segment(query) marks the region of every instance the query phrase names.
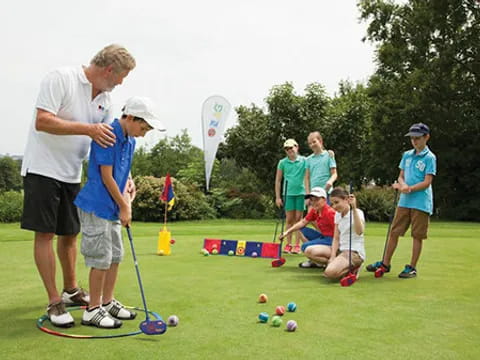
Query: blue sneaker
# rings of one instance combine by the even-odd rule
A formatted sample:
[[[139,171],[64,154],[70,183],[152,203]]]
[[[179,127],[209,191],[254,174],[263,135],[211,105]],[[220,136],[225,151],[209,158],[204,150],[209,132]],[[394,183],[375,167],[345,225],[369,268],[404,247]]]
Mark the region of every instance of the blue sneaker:
[[[366,266],[366,270],[370,272],[374,272],[382,265],[382,261],[378,261],[372,264],[370,264]]]
[[[400,278],[412,278],[416,277],[417,273],[416,269],[410,265],[408,264],[406,264],[404,270],[397,276]]]

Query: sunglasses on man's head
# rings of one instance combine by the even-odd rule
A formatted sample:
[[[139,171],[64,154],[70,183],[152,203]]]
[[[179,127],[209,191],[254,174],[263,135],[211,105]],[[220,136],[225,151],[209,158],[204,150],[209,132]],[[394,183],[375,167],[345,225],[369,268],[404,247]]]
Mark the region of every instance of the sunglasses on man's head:
[[[294,148],[292,147],[285,147],[285,149],[284,147],[285,151],[288,151]]]

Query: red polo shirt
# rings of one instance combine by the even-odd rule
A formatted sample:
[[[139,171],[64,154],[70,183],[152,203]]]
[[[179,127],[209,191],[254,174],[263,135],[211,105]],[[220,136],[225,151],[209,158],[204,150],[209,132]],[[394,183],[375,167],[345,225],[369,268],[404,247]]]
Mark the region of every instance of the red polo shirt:
[[[320,232],[325,236],[329,236],[333,237],[334,233],[334,224],[335,210],[331,208],[328,204],[325,204],[320,214],[313,208],[309,211],[304,220],[311,222],[315,222]]]

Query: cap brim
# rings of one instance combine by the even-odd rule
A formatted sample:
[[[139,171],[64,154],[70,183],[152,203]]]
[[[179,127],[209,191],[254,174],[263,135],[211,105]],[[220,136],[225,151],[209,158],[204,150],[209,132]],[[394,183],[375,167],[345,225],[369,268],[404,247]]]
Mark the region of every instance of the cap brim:
[[[308,194],[303,197],[306,199],[308,199],[313,197],[320,198],[325,197],[323,196],[319,196],[311,194]]]
[[[155,118],[144,118],[145,121],[154,129],[159,131],[164,132],[166,131],[166,127],[163,125],[161,121]]]
[[[414,136],[422,136],[426,135],[425,133],[417,132],[410,132],[406,134],[405,133],[405,137]]]

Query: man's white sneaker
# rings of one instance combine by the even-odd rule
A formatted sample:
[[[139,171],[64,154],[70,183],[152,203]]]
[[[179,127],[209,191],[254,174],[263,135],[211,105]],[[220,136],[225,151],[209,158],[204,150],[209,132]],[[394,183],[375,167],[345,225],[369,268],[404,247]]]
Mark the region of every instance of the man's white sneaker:
[[[65,306],[62,302],[54,304],[50,304],[47,308],[47,314],[50,321],[53,325],[59,327],[68,328],[74,326],[74,320],[71,314],[67,312]]]
[[[104,308],[100,306],[100,307],[94,309],[90,311],[89,310],[85,310],[82,317],[82,325],[95,326],[99,328],[118,328],[122,326],[122,322],[121,321],[110,316]]]
[[[90,298],[88,292],[87,292],[82,288],[78,288],[71,292],[67,292],[65,289],[62,294],[62,299],[63,303],[67,306],[88,306],[89,304]]]
[[[110,315],[118,319],[127,320],[131,320],[135,318],[136,317],[136,313],[135,312],[128,309],[122,304],[118,301],[114,299],[113,298],[111,302],[110,303],[106,305],[104,303],[103,307]]]

